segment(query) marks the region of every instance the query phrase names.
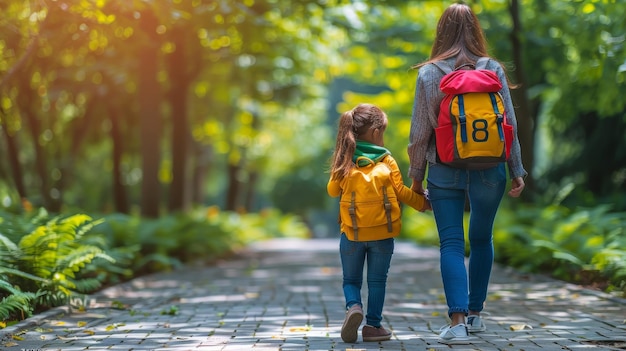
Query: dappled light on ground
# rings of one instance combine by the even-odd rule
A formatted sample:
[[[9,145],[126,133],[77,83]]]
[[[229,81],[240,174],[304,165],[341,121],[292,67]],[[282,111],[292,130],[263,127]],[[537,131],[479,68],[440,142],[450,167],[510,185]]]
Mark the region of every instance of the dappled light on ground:
[[[422,248],[398,241],[390,272],[383,324],[394,332],[392,340],[381,343],[344,344],[339,335],[344,313],[337,239],[298,240],[286,239],[259,243],[242,252],[238,258],[221,261],[210,267],[191,267],[178,271],[147,276],[107,289],[92,297],[85,311],[53,316],[43,320],[40,326],[27,328],[17,334],[17,339],[5,338],[2,342],[5,350],[29,348],[57,349],[107,347],[132,350],[264,350],[281,351],[366,349],[371,350],[419,350],[442,347],[436,341],[439,328],[447,323],[445,301],[439,273],[438,250],[434,248]],[[471,345],[451,347],[467,350],[487,350],[570,349],[598,345],[618,347],[626,341],[625,304],[600,294],[542,276],[521,274],[507,268],[496,267],[484,315],[488,328],[486,332],[474,335]],[[364,298],[367,287],[364,283]]]

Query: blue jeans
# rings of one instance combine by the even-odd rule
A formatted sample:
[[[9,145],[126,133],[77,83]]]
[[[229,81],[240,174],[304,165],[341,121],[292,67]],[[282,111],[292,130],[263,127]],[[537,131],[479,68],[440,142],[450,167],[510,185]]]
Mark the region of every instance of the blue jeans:
[[[365,260],[367,259],[367,269],[368,303],[366,316],[366,323],[371,326],[380,327],[382,319],[382,312],[385,296],[387,276],[394,248],[394,239],[392,238],[376,241],[367,241],[363,242],[351,241],[347,239],[346,235],[342,233],[340,241],[340,254],[343,272],[343,289],[346,302],[346,309],[356,304],[363,306],[361,298],[361,290],[363,279],[363,273]]]
[[[427,186],[440,240],[440,266],[449,315],[453,313],[467,313],[471,311],[482,312],[486,296],[494,257],[493,240],[493,223],[506,186],[506,173],[504,164],[483,170],[468,170],[453,168],[439,164],[429,164],[428,181]],[[470,211],[468,237],[470,249],[469,266],[466,271],[465,261],[464,210],[467,195],[469,201]]]

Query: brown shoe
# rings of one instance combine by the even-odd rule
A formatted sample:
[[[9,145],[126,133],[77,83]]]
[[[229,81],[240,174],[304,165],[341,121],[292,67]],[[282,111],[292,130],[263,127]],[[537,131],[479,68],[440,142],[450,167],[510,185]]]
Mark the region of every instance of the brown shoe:
[[[364,342],[368,342],[383,341],[389,340],[391,337],[391,332],[387,331],[383,326],[377,328],[369,325],[365,325],[362,330],[362,337]]]
[[[355,343],[358,338],[358,330],[361,323],[363,319],[363,313],[361,305],[354,305],[350,307],[346,313],[346,316],[342,326],[341,333],[341,337],[344,342],[349,343]]]

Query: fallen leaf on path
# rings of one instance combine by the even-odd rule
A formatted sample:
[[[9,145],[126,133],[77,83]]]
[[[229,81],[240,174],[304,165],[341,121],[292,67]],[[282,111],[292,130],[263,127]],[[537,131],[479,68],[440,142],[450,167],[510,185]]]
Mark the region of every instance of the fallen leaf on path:
[[[525,324],[515,324],[513,325],[509,326],[510,330],[515,331],[528,330],[533,329],[532,326]]]

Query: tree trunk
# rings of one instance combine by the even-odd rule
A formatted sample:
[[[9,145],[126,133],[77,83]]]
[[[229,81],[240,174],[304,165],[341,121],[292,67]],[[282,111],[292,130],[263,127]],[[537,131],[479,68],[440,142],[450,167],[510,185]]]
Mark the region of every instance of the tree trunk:
[[[201,145],[196,142],[192,142],[193,156],[193,165],[191,194],[193,204],[201,204],[204,202],[205,190],[205,180],[210,169],[212,152],[209,146]]]
[[[18,156],[18,152],[17,139],[14,134],[9,131],[7,123],[3,123],[0,127],[2,130],[5,137],[7,148],[8,153],[7,157],[12,178],[13,178],[13,183],[20,199],[27,199],[27,194],[25,188],[23,177],[22,168],[19,162]]]
[[[244,205],[247,212],[252,212],[254,204],[257,182],[258,184],[259,174],[256,168],[248,167],[248,179],[244,201]],[[257,132],[260,128],[261,120],[256,112],[252,114],[253,119],[252,120],[251,127]],[[246,155],[247,152],[242,152],[242,155]]]
[[[517,104],[516,115],[518,123],[518,135],[522,151],[522,159],[524,166],[530,174],[534,167],[534,133],[537,116],[531,112],[530,105],[528,98],[528,85],[525,78],[523,62],[523,46],[520,39],[523,34],[520,16],[518,0],[512,0],[509,7],[513,25],[511,36],[513,55],[513,59],[515,67],[515,83],[519,84],[520,88],[512,90],[512,97]],[[527,200],[533,192],[534,184],[532,177],[528,177],[525,182],[527,191],[524,192],[524,196]]]
[[[155,218],[159,217],[160,197],[160,183],[158,178],[161,156],[160,144],[162,124],[160,102],[160,86],[157,79],[159,48],[155,31],[158,23],[154,14],[148,10],[141,13],[140,26],[144,33],[149,39],[144,42],[140,52],[138,88],[141,151],[142,163],[141,208],[141,215],[150,218]]]
[[[245,207],[247,212],[254,212],[254,204],[256,191],[256,185],[258,182],[259,177],[259,173],[255,171],[249,172],[249,179],[247,184],[245,200]]]
[[[36,104],[32,102],[31,92],[26,86],[22,85],[21,91],[23,95],[21,99],[19,99],[21,114],[26,122],[27,128],[30,133],[33,143],[35,162],[35,171],[40,181],[40,185],[41,205],[48,210],[52,210],[54,201],[51,195],[50,177],[47,166],[47,155],[39,140],[42,128],[40,122],[35,113],[31,110]]]
[[[169,190],[169,210],[173,212],[178,211],[184,211],[188,208],[190,201],[190,191],[188,175],[188,152],[190,140],[190,135],[188,123],[188,115],[187,94],[190,83],[185,64],[186,60],[185,49],[185,37],[180,28],[173,29],[172,37],[175,41],[176,49],[169,57],[167,61],[170,85],[169,99],[171,106],[171,113],[172,133],[171,137],[172,149],[172,182]]]
[[[121,167],[122,159],[125,147],[124,140],[120,126],[120,118],[121,114],[117,109],[114,104],[109,104],[107,108],[109,114],[109,118],[111,122],[112,156],[113,168],[112,181],[114,208],[117,213],[129,214],[130,212],[126,187],[123,185],[122,178],[123,175]]]
[[[227,180],[228,186],[226,194],[226,200],[225,211],[236,211],[239,205],[239,196],[241,188],[241,184],[238,178],[238,174],[241,168],[238,164],[233,164],[229,162],[227,169]]]

